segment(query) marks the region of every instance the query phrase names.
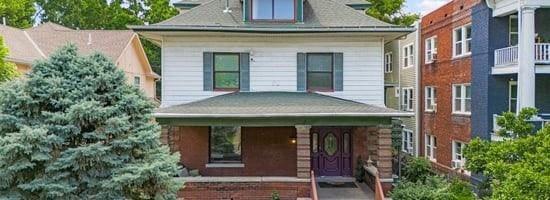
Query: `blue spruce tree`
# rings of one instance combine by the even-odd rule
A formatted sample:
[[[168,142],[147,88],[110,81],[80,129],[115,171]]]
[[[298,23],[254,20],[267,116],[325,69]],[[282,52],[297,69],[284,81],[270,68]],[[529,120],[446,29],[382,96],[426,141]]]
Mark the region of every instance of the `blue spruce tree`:
[[[177,173],[178,167],[179,155],[170,153],[168,147],[160,142],[160,127],[153,119],[151,114],[155,106],[137,88],[126,84],[125,74],[103,55],[97,54],[86,56],[78,56],[76,47],[69,45],[59,50],[47,60],[37,62],[30,73],[23,79],[6,83],[0,89],[0,199],[175,199],[177,190],[182,186],[171,178]]]

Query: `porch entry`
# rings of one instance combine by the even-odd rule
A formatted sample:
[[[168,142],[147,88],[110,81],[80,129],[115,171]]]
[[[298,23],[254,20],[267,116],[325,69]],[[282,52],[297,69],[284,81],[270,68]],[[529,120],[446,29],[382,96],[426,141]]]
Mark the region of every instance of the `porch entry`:
[[[317,176],[352,176],[352,158],[351,127],[311,127],[311,153],[312,157],[311,162],[311,166]]]

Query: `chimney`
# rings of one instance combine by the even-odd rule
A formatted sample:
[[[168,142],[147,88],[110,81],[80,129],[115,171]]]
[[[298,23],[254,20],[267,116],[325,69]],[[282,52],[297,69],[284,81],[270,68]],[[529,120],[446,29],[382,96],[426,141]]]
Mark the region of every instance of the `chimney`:
[[[91,33],[88,33],[88,41],[87,45],[91,45],[92,43],[92,37]]]

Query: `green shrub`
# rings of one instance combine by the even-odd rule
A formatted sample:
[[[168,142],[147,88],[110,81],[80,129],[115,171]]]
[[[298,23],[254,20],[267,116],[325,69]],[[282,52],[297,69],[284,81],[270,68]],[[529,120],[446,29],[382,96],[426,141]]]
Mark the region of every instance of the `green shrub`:
[[[423,182],[428,176],[432,175],[430,163],[427,159],[424,158],[412,157],[410,158],[409,158],[404,169],[403,168],[403,173],[404,179],[410,182],[417,182],[419,181]]]

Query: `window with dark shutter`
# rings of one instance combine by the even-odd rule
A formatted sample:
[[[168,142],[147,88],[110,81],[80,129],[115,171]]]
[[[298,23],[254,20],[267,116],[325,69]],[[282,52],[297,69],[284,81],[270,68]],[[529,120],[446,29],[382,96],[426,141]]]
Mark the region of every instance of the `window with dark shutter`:
[[[239,53],[214,53],[213,74],[213,86],[214,90],[239,90],[240,86],[240,57]]]
[[[333,53],[308,53],[307,56],[307,91],[334,91],[333,76],[334,69],[333,62]]]

